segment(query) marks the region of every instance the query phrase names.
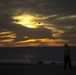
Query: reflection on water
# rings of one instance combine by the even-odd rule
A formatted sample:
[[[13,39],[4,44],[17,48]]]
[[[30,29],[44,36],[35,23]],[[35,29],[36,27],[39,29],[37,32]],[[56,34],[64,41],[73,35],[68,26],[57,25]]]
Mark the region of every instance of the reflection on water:
[[[20,61],[24,60],[25,62],[25,60],[36,61],[63,61],[63,55],[64,57],[63,52],[63,47],[23,47],[19,48],[0,48],[0,60],[22,60]],[[70,47],[71,51],[71,59],[72,61],[76,61],[76,47]]]
[[[31,55],[27,54],[28,55],[22,55],[17,58],[20,60],[33,60],[35,58]]]
[[[27,55],[22,55],[17,58],[20,60],[24,60],[26,62],[34,64],[38,63],[39,60],[37,60],[39,59],[34,56],[29,54],[25,54]]]

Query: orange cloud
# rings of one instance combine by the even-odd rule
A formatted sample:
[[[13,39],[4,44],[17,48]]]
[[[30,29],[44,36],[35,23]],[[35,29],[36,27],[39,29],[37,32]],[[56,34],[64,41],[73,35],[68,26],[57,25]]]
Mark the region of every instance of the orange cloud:
[[[2,31],[4,32],[0,32],[1,35],[9,34],[13,32],[6,31]]]
[[[14,39],[4,39],[6,40],[1,40],[2,43],[10,43],[14,41]]]
[[[22,41],[11,43],[9,42],[13,41],[13,39],[7,40],[3,40],[2,42],[10,43],[6,46],[14,47],[18,47],[25,46],[25,47],[30,46],[35,46],[33,47],[38,46],[63,46],[64,43],[69,41],[65,40],[59,39],[50,39],[46,38],[44,39],[31,39],[23,41]]]

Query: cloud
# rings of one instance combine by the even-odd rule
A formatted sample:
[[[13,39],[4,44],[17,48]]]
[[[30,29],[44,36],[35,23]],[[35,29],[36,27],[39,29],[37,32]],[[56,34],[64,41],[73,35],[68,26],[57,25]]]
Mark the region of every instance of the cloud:
[[[46,20],[42,20],[42,21],[51,27],[54,27],[52,28],[60,30],[64,31],[71,28],[75,28],[76,26],[76,15],[72,15],[64,16],[56,15],[58,16],[47,18]]]
[[[63,32],[61,32],[61,34],[59,35],[59,37],[56,37],[64,40],[68,40],[69,41],[69,43],[73,44],[72,43],[75,43],[76,41],[75,39],[76,38],[76,16],[75,15],[68,15],[68,16],[57,16],[57,18],[54,20],[51,21],[51,22],[48,23],[52,23],[54,25],[54,27],[56,27],[56,29],[63,31]],[[57,36],[59,33],[57,33],[55,34],[55,33],[53,35],[56,35]],[[59,32],[60,32],[60,31]]]
[[[48,37],[49,39],[52,35],[52,31],[49,30],[43,27],[35,28],[37,29],[29,28],[16,24],[11,23],[13,22],[13,20],[9,14],[5,14],[5,12],[1,18],[0,25],[2,26],[0,26],[2,29],[6,29],[13,32],[16,36],[16,37],[15,41],[24,40],[26,40],[30,38],[47,38]],[[25,38],[25,36],[29,37],[29,38]],[[4,17],[5,17],[5,18],[4,19]]]
[[[74,40],[76,37],[75,32],[76,34],[76,16],[75,18],[76,14],[76,0],[62,0],[64,1],[58,0],[12,0],[14,1],[10,0],[0,0],[0,32],[4,30],[5,29],[7,29],[7,31],[12,31],[16,36],[16,37],[14,41],[25,40],[32,38],[32,39],[37,38],[35,39],[40,38],[50,38],[50,37],[54,39],[61,39],[70,40],[71,42],[74,41],[72,42],[76,41]],[[11,23],[15,20],[12,19],[12,16],[17,16],[21,14],[22,14],[24,13],[36,16],[37,15],[42,15],[38,17],[40,18],[36,20],[38,21],[36,22],[40,22],[44,24],[43,26],[35,29],[31,29],[31,28],[24,27],[18,24],[15,24]],[[58,35],[58,37],[55,37],[51,35],[56,35],[54,36]],[[25,38],[26,35],[29,38]]]
[[[66,32],[65,30],[65,34],[64,32],[61,36],[62,39],[69,40],[69,42],[74,43],[76,42],[76,38],[75,40],[76,36],[76,28],[70,28],[72,29],[68,29]]]
[[[49,0],[51,1],[47,0],[15,0],[11,1],[13,0],[5,1],[7,0],[2,0],[1,2],[0,0],[1,4],[5,5],[4,6],[0,8],[5,8],[3,9],[7,11],[15,9],[18,8],[16,9],[21,9],[23,12],[23,10],[28,11],[32,13],[42,14],[46,15],[57,14],[66,15],[75,14],[76,13],[76,9],[75,11],[76,7],[75,1],[76,2],[75,0],[72,1],[72,0],[67,1],[69,0],[60,1],[62,0],[56,0],[58,1],[54,0]],[[8,10],[5,9],[9,8],[8,9]]]

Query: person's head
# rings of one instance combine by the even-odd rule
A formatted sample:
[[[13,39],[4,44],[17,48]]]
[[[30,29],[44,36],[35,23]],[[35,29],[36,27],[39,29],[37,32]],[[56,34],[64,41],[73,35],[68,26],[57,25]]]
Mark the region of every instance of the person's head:
[[[65,47],[69,47],[67,43],[63,46]]]

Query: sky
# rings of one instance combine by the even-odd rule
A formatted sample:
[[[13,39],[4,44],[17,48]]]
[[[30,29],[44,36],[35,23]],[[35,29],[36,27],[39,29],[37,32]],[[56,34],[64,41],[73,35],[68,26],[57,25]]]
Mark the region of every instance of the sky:
[[[41,47],[42,46],[62,46],[66,43],[67,43],[71,46],[76,46],[76,0],[0,0],[0,47],[14,47],[33,46],[33,47],[37,46]]]

